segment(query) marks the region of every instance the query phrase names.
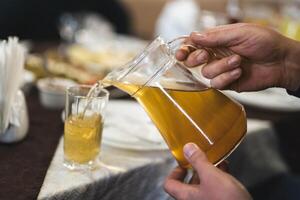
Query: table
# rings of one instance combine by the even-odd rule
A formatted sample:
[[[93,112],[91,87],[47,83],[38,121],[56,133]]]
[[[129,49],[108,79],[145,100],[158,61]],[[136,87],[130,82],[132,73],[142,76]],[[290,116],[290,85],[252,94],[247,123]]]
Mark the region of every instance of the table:
[[[44,178],[57,146],[60,137],[61,137],[63,130],[63,124],[60,117],[61,115],[61,110],[48,110],[42,107],[39,102],[37,90],[34,87],[26,97],[30,118],[30,125],[27,137],[21,142],[13,144],[0,144],[0,200],[11,199],[17,200],[32,199],[36,199]]]
[[[9,145],[5,144],[0,144],[0,199],[47,199],[91,199],[99,197],[103,197],[103,199],[126,198],[117,188],[121,189],[133,199],[157,199],[156,197],[160,194],[162,199],[169,198],[162,190],[161,186],[162,180],[174,164],[174,160],[170,158],[168,153],[154,152],[148,154],[146,160],[144,154],[130,151],[125,151],[105,146],[103,148],[103,160],[106,165],[107,171],[98,171],[89,175],[76,173],[68,174],[59,174],[65,172],[60,163],[62,156],[61,138],[63,130],[63,124],[61,120],[61,110],[48,110],[43,108],[39,103],[37,91],[35,88],[27,95],[27,100],[30,117],[30,128],[29,133],[26,139],[19,143]],[[281,158],[277,151],[276,140],[274,143],[274,131],[271,124],[267,123],[269,125],[258,126],[249,132],[253,132],[230,157],[231,166],[231,170],[234,176],[238,177],[245,185],[250,186],[256,183],[261,177],[254,178],[251,170],[260,170],[267,173],[261,173],[267,178],[273,174],[280,173],[287,171],[287,166],[283,163]],[[120,164],[118,159],[111,159],[109,155],[110,154],[126,160],[134,160],[136,165],[130,165]],[[142,192],[138,192],[137,187],[143,187],[147,191],[153,191],[148,193]],[[153,176],[141,180],[141,174],[152,174]],[[273,161],[266,160],[271,153]],[[106,178],[107,173],[111,175],[111,179]],[[253,152],[253,144],[254,142],[256,151]],[[261,162],[257,161],[258,154]],[[265,146],[269,146],[266,152]],[[270,146],[269,141],[273,141]],[[252,162],[255,158],[257,162]],[[251,156],[248,152],[252,152]]]
[[[88,182],[87,186],[83,188],[77,187],[81,184],[86,183],[85,176],[75,173],[66,173],[64,177],[59,174],[67,171],[62,166],[62,143],[59,142],[63,132],[63,124],[61,118],[61,110],[49,110],[42,107],[39,102],[36,87],[27,95],[27,101],[30,118],[30,127],[29,132],[25,140],[15,144],[0,144],[0,199],[3,200],[7,199],[11,200],[26,199],[58,199],[63,196],[66,199],[73,199],[77,196],[80,199],[88,199],[99,195],[105,199],[120,198],[120,189],[127,193],[122,197],[132,197],[138,199],[142,197],[149,199],[166,198],[170,198],[163,192],[162,185],[162,178],[168,174],[170,168],[174,166],[174,160],[168,151],[140,152],[126,151],[103,146],[103,161],[107,168],[104,172],[100,170],[90,175],[94,182]],[[52,182],[52,176],[57,177],[54,186]],[[111,175],[108,180],[105,176],[107,172]],[[143,190],[136,190],[142,185]],[[150,174],[153,176],[144,177]],[[69,193],[66,191],[73,191]],[[52,190],[50,190],[52,184]]]
[[[91,171],[70,171],[62,166],[63,150],[63,145],[61,140],[56,153],[49,168],[42,187],[38,197],[39,200],[49,200],[53,199],[57,200],[64,199],[83,199],[87,200],[98,199],[108,200],[131,199],[160,199],[165,200],[170,199],[170,197],[164,192],[162,187],[164,178],[175,165],[174,159],[173,159],[168,151],[147,151],[143,152],[135,151],[128,151],[104,145],[101,149],[101,162],[103,162],[98,169]]]
[[[163,180],[174,166],[175,162],[168,151],[138,151],[116,148],[105,145],[102,147],[101,162],[103,162],[97,170],[92,171],[70,171],[62,166],[63,156],[63,139],[61,139],[53,159],[46,176],[38,197],[39,200],[50,199],[58,200],[63,199],[126,199],[171,199],[168,195],[164,193],[162,188]],[[251,187],[263,180],[267,180],[271,177],[288,172],[288,169],[278,152],[277,139],[270,123],[266,121],[248,120],[248,134],[246,138],[237,150],[229,157],[231,173],[241,181],[246,187]]]
[[[169,199],[169,197],[163,190],[163,181],[175,164],[175,161],[168,150],[162,138],[146,114],[137,102],[128,100],[110,100],[107,106],[104,118],[104,128],[102,134],[102,144],[98,166],[95,170],[82,170],[72,171],[67,169],[62,165],[63,161],[63,136],[61,139],[45,178],[43,185],[39,194],[38,199],[101,199]]]

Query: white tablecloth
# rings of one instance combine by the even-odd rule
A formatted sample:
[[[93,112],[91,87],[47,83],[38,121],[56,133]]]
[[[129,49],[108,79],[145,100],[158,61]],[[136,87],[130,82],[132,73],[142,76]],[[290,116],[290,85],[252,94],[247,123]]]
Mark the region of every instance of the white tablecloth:
[[[175,164],[175,162],[165,145],[160,135],[141,107],[136,102],[130,101],[123,101],[118,100],[109,102],[106,113],[105,118],[101,151],[100,155],[101,167],[95,170],[82,172],[70,171],[62,166],[63,158],[63,139],[61,139],[51,164],[49,168],[39,195],[37,199],[82,199],[86,200],[93,199],[107,199],[111,200],[116,199],[166,199],[170,198],[163,192],[162,184],[163,180]]]
[[[50,199],[61,200],[59,199],[70,200],[92,200],[96,199],[107,200],[111,200],[115,199],[120,200],[157,200],[172,199],[163,191],[162,182],[176,164],[169,151],[163,150],[149,150],[149,146],[145,149],[141,151],[141,143],[137,144],[138,149],[133,150],[118,148],[115,146],[102,145],[100,159],[103,164],[101,168],[91,171],[69,171],[62,165],[63,159],[63,139],[61,139],[53,159],[47,173],[38,197],[39,200]],[[274,132],[271,123],[263,121],[258,121],[248,120],[248,135],[234,153],[228,158],[230,161],[230,169],[234,176],[247,186],[252,186],[279,173],[284,173],[288,170],[278,151],[276,134]],[[131,111],[130,115],[133,117],[143,118]],[[148,135],[147,140],[152,139]],[[136,138],[138,142],[141,138]],[[114,116],[111,112],[110,117]],[[147,125],[147,120],[144,121]]]
[[[168,195],[164,193],[162,185],[164,179],[175,164],[173,159],[168,151],[128,151],[107,146],[103,146],[100,158],[104,165],[100,168],[92,171],[70,171],[62,165],[63,159],[63,140],[61,140],[54,157],[50,166],[39,194],[38,199],[73,199],[88,200],[92,199],[111,200],[116,199],[120,200],[139,199],[147,199],[151,200],[156,199],[169,199]]]

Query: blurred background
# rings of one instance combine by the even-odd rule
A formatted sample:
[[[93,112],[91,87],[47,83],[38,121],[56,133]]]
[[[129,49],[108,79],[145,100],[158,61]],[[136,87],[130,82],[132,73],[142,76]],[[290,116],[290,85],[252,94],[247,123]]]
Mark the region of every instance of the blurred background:
[[[34,119],[31,124],[32,127],[37,126],[44,116],[56,110],[51,120],[45,119],[44,126],[48,127],[48,121],[61,123],[60,117],[61,111],[64,106],[64,92],[66,87],[72,84],[92,84],[101,79],[109,72],[125,64],[136,56],[152,40],[159,35],[165,39],[170,40],[179,36],[188,34],[192,31],[200,31],[219,25],[241,22],[256,23],[276,30],[286,36],[296,40],[300,40],[300,0],[87,0],[83,1],[79,0],[0,0],[0,39],[5,39],[9,36],[18,36],[28,51],[26,58],[22,88],[25,93],[29,108],[29,116]],[[283,199],[290,194],[296,196],[295,191],[299,191],[300,185],[299,179],[300,167],[299,153],[300,149],[299,123],[300,117],[300,103],[298,99],[287,95],[284,89],[272,88],[261,92],[243,93],[227,92],[234,98],[244,105],[247,112],[248,119],[261,120],[248,124],[248,130],[253,132],[230,158],[233,174],[246,185],[255,199]],[[114,88],[110,88],[111,98],[129,98],[126,94]],[[52,148],[55,149],[58,140],[54,139]],[[49,137],[60,138],[60,133],[54,136],[49,133]],[[36,149],[43,148],[41,143],[37,143]],[[45,167],[51,158],[50,155]]]
[[[270,27],[293,39],[300,40],[300,11],[300,3],[296,1],[262,0],[258,1],[252,0],[151,0],[102,0],[72,1],[68,0],[60,1],[44,1],[30,0],[25,3],[20,0],[7,1],[0,2],[0,8],[3,10],[0,15],[0,23],[1,27],[0,38],[6,38],[10,35],[16,35],[26,42],[31,52],[38,53],[28,57],[27,68],[39,78],[50,72],[55,75],[67,77],[82,83],[92,83],[103,76],[113,68],[124,64],[140,51],[149,41],[159,35],[168,40],[189,33],[194,30],[201,31],[219,25],[240,22],[248,22],[255,23]],[[76,70],[81,70],[82,75],[77,76]],[[58,68],[56,64],[61,64]]]
[[[0,38],[5,38],[9,35],[17,35],[24,39],[36,39],[41,40],[56,39],[60,38],[59,26],[61,25],[62,17],[65,13],[77,14],[81,12],[90,13],[96,13],[112,24],[115,31],[119,33],[130,34],[145,39],[150,39],[154,36],[158,21],[162,14],[176,12],[175,16],[179,19],[184,19],[186,16],[187,9],[191,9],[188,5],[192,4],[198,6],[191,11],[198,10],[198,26],[209,23],[205,12],[209,11],[213,18],[223,17],[227,20],[221,19],[220,23],[226,23],[240,21],[257,23],[275,28],[289,36],[295,38],[299,37],[297,22],[299,22],[299,1],[295,0],[192,0],[181,1],[171,0],[107,0],[99,1],[93,0],[81,1],[77,0],[73,1],[67,0],[60,1],[56,0],[50,1],[45,1],[29,0],[26,3],[20,0],[3,0],[0,4],[2,11],[0,15],[0,22],[2,29],[0,33]],[[176,7],[176,10],[171,11],[172,4],[177,4],[174,2],[181,2],[182,7]]]

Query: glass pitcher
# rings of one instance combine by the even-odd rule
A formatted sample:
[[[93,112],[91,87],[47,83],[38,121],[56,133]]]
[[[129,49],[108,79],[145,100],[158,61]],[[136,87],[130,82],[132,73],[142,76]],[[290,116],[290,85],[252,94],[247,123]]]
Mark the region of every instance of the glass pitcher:
[[[185,38],[180,38],[166,44],[159,36],[138,56],[134,60],[123,67],[108,74],[102,82],[105,85],[113,85],[131,95],[140,103],[160,132],[172,153],[178,162],[182,167],[190,167],[183,154],[183,146],[187,143],[192,142],[198,145],[206,154],[210,162],[217,164],[227,157],[238,145],[243,138],[246,132],[246,122],[245,111],[241,105],[226,96],[221,92],[206,85],[192,72],[175,59],[175,53],[182,43]]]

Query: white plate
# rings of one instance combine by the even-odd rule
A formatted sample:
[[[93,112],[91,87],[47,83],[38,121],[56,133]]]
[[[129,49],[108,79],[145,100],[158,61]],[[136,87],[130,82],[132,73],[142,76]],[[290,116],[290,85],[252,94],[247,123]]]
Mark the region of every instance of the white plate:
[[[167,150],[168,148],[160,134],[147,115],[140,105],[133,101],[129,101],[116,100],[112,101],[109,101],[108,106],[106,111],[106,115],[104,124],[103,137],[102,142],[104,144],[120,148],[135,150]]]
[[[295,97],[288,94],[287,93],[285,89],[279,88],[270,88],[265,90],[257,92],[245,92],[239,93],[232,91],[224,91],[224,92],[238,101],[244,104],[245,104],[266,109],[278,111],[284,111],[293,112],[300,111],[300,99]]]

